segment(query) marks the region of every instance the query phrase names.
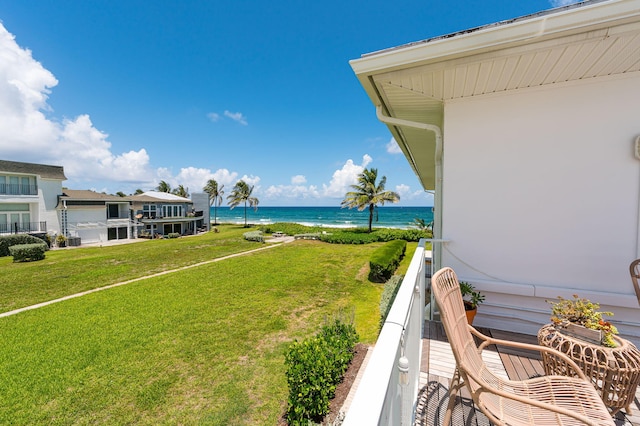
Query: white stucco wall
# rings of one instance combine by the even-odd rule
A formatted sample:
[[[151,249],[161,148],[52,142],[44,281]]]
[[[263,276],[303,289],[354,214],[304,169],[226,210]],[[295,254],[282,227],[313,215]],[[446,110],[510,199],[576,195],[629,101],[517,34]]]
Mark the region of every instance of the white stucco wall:
[[[625,333],[640,337],[640,313],[628,271],[629,263],[638,257],[640,164],[633,154],[634,139],[640,134],[639,104],[640,76],[636,76],[562,85],[451,102],[445,106],[443,189],[443,238],[449,240],[443,254],[443,264],[454,267],[461,279],[474,282],[488,294],[487,302],[480,311],[479,324],[514,326],[510,317],[522,318],[521,330],[531,332],[542,315],[548,317],[549,308],[543,299],[578,294],[600,302],[604,308],[613,310]],[[521,306],[522,310],[509,309],[508,305]]]
[[[107,241],[108,237],[106,211],[104,207],[100,208],[86,209],[67,209],[68,224],[70,235],[80,237],[82,243],[86,243],[103,241]]]
[[[35,217],[31,220],[38,221],[47,221],[47,231],[51,234],[57,234],[61,232],[58,213],[56,209],[58,201],[58,196],[62,194],[62,181],[58,180],[44,179],[38,179],[37,185],[38,185],[39,210],[37,220]]]

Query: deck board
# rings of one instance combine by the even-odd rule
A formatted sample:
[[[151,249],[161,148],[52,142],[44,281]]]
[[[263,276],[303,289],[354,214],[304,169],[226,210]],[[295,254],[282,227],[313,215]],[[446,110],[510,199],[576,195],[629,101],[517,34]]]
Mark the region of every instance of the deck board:
[[[421,379],[414,426],[441,426],[448,402],[448,388],[455,369],[455,362],[441,323],[434,321],[426,321],[424,325],[421,367]],[[544,374],[540,355],[538,351],[518,350],[501,346],[497,347],[489,346],[482,355],[488,366],[497,373],[515,380],[520,380]],[[452,417],[451,426],[465,425],[474,426],[488,426],[492,424],[483,413],[476,409],[467,390],[463,388],[458,398]],[[620,426],[640,426],[640,388],[639,388],[630,414],[620,413],[616,416],[615,423]],[[481,332],[497,339],[533,344],[537,344],[537,337],[505,331],[482,329]]]

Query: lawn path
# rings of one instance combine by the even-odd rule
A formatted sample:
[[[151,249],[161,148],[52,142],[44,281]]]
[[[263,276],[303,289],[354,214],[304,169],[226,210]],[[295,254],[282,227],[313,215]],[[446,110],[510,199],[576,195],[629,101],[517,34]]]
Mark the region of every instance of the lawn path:
[[[0,318],[17,314],[22,312],[39,308],[71,299],[87,295],[93,293],[136,282],[155,277],[182,271],[231,258],[250,254],[269,249],[281,245],[281,244],[270,244],[264,247],[243,252],[237,253],[214,259],[201,262],[194,264],[160,272],[150,275],[140,277],[121,282],[112,284],[105,286],[70,295],[44,302],[1,313],[0,314]],[[290,240],[284,240],[283,243],[290,242]]]

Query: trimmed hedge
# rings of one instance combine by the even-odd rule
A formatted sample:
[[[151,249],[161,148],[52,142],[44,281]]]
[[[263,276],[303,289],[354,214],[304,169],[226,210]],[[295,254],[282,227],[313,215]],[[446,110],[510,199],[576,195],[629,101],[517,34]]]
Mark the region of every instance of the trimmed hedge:
[[[12,255],[9,250],[10,246],[29,244],[41,244],[45,246],[45,251],[48,250],[48,246],[42,239],[26,234],[12,234],[10,235],[0,236],[0,257]]]
[[[292,343],[285,354],[286,375],[289,387],[288,409],[286,416],[289,425],[307,425],[310,421],[319,422],[329,411],[330,400],[335,394],[335,389],[340,382],[353,357],[355,345],[358,340],[358,336],[353,325],[341,322],[337,320],[331,325],[324,326],[318,334],[314,337]]]
[[[9,248],[10,253],[13,257],[13,262],[26,262],[42,260],[46,257],[45,256],[46,244],[42,242],[38,243],[32,244],[24,244],[14,245]]]
[[[380,247],[373,252],[370,259],[370,267],[369,280],[373,282],[383,283],[389,279],[398,267],[405,253],[407,241],[403,240],[393,240]]]
[[[383,292],[381,296],[380,305],[380,328],[382,328],[397,294],[404,277],[401,275],[394,275],[385,283]]]
[[[408,230],[384,228],[375,230],[370,233],[365,229],[345,230],[332,231],[332,233],[321,235],[320,239],[324,242],[338,244],[365,244],[377,242],[386,242],[394,240],[403,240],[411,242],[419,241],[422,238],[427,238],[431,235],[425,231],[414,229],[406,229]]]
[[[264,242],[264,237],[262,231],[251,231],[243,234],[244,239],[249,241]]]
[[[168,239],[171,239],[180,238],[180,233],[168,233],[167,236]]]

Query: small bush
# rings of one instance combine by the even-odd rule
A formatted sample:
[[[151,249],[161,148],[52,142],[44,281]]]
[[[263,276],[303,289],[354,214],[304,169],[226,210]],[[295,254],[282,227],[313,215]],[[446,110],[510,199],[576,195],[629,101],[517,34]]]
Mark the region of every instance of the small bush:
[[[180,236],[180,234],[178,233],[168,233],[167,236],[167,238],[172,239],[179,238]]]
[[[266,234],[271,234],[275,232],[281,232],[288,235],[304,234],[309,233],[314,233],[320,231],[322,228],[318,226],[308,226],[295,223],[273,223],[275,224],[261,225],[258,229]]]
[[[46,243],[40,241],[39,243],[29,244],[24,244],[16,245],[9,247],[10,254],[13,256],[13,262],[26,262],[42,260],[45,258]]]
[[[0,257],[9,256],[10,254],[9,247],[17,245],[30,244],[43,244],[46,246],[42,239],[26,234],[14,234],[10,235],[0,236]],[[44,250],[48,250],[47,246]]]
[[[296,239],[321,240],[321,233],[304,233],[302,234],[295,234],[294,237]]]
[[[336,388],[353,357],[354,349],[358,339],[354,326],[337,320],[331,325],[324,326],[316,336],[291,344],[285,354],[285,364],[287,368],[287,378],[289,389],[287,420],[290,425],[307,425],[311,421],[319,422],[328,412],[330,399],[334,396]]]
[[[336,244],[366,244],[380,241],[378,237],[375,233],[363,233],[355,231],[339,231],[320,235],[320,240],[324,242]]]
[[[403,275],[394,275],[385,283],[383,292],[381,296],[380,307],[380,327],[381,329],[385,321],[392,306],[403,279]]]
[[[370,268],[369,279],[373,282],[384,282],[390,278],[398,267],[406,249],[407,242],[403,240],[393,240],[380,247],[373,252],[370,259]]]
[[[251,231],[243,234],[244,239],[248,241],[264,242],[264,237],[262,231]]]

